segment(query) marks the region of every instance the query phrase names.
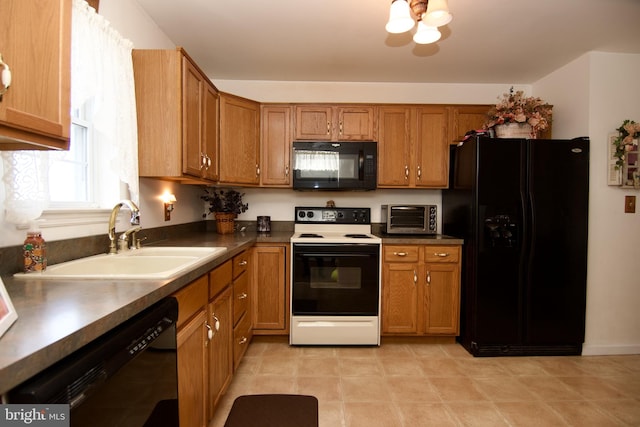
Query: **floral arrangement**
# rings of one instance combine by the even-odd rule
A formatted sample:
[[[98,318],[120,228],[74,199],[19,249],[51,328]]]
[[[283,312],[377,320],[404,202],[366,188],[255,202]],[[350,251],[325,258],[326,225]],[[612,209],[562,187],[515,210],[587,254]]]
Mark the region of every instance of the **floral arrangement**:
[[[243,203],[242,198],[244,194],[232,189],[225,190],[223,189],[209,189],[205,188],[204,190],[206,194],[200,197],[201,199],[209,203],[209,213],[221,212],[238,214],[243,213],[248,209],[248,203]],[[202,216],[206,218],[206,214]]]
[[[624,165],[625,157],[627,152],[637,150],[638,142],[638,138],[640,138],[640,123],[626,119],[617,130],[619,134],[617,138],[613,141],[616,149],[614,155],[617,159],[615,168],[618,169]]]
[[[527,123],[531,125],[533,133],[535,134],[548,128],[552,119],[552,106],[537,97],[525,97],[523,91],[514,91],[511,86],[509,93],[505,93],[496,105],[490,109],[487,115],[487,121],[484,126],[488,129],[496,125],[511,123]]]

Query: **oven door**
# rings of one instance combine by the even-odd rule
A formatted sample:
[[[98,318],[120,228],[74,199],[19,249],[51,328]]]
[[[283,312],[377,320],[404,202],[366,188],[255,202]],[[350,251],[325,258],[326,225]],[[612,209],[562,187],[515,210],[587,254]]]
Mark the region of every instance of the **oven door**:
[[[293,243],[292,280],[292,315],[309,315],[356,316],[377,316],[379,311],[380,273],[380,244],[325,243]]]

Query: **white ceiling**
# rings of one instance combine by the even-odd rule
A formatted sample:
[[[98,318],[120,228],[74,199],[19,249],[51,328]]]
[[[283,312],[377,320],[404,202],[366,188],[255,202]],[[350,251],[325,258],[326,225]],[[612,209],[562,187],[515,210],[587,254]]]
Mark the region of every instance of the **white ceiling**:
[[[442,38],[433,45],[416,45],[411,38],[413,32],[397,35],[388,34],[384,29],[391,0],[136,0],[176,45],[184,47],[207,75],[214,79],[249,80],[375,82],[476,83],[530,84],[590,50],[640,54],[640,0],[448,0],[454,21],[441,28]]]

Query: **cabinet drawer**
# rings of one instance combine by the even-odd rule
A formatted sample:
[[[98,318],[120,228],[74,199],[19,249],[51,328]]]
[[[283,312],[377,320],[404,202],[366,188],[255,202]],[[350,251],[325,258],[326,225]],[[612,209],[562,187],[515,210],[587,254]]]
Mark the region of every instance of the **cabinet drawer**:
[[[383,251],[384,255],[383,256],[385,262],[417,262],[419,258],[419,246],[384,246]]]
[[[253,335],[252,332],[251,319],[249,313],[246,313],[238,324],[234,329],[233,357],[234,361],[234,371],[236,370],[242,357],[246,351],[249,345]]]
[[[238,255],[233,258],[233,279],[237,278],[241,274],[246,271],[249,263],[249,253],[250,252],[246,251]]]
[[[183,324],[203,307],[207,304],[208,298],[208,277],[205,275],[197,279],[190,284],[176,292],[173,296],[178,300],[179,313],[178,316],[177,327],[179,327]]]
[[[236,325],[244,313],[247,311],[249,298],[249,273],[244,273],[238,278],[234,281],[233,288],[233,305],[234,321],[234,325]]]
[[[223,290],[231,283],[232,279],[232,260],[229,260],[212,271],[210,272],[209,279],[209,297],[210,299],[214,297]]]
[[[460,258],[460,246],[443,246],[427,245],[424,246],[425,256],[425,262],[458,262]]]

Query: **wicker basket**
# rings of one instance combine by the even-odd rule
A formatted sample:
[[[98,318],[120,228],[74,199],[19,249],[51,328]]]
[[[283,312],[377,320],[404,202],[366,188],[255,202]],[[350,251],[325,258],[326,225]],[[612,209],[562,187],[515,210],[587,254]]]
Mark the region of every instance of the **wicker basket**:
[[[529,139],[536,138],[532,131],[532,126],[527,123],[505,123],[507,124],[496,125],[494,128],[497,138],[522,138]]]
[[[230,234],[234,232],[235,226],[235,220],[236,214],[233,213],[217,212],[215,213],[217,233],[221,234]]]

